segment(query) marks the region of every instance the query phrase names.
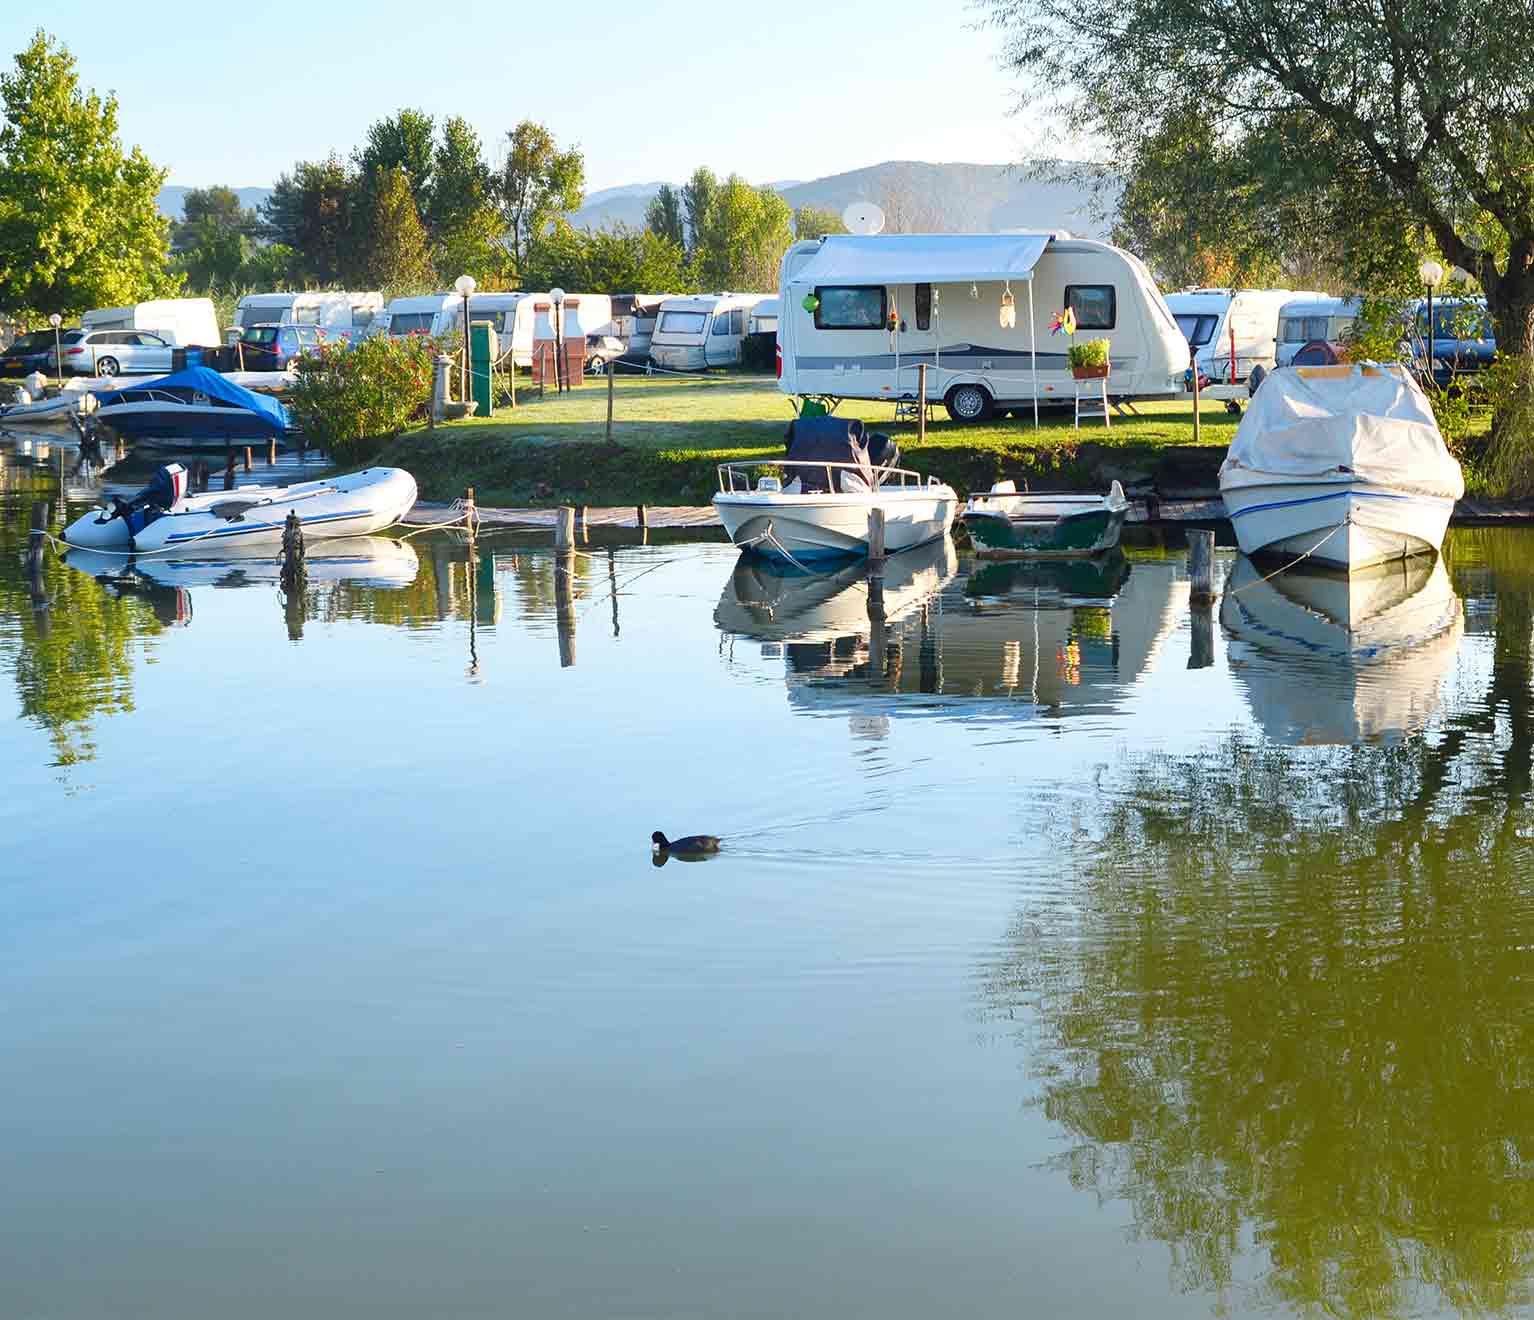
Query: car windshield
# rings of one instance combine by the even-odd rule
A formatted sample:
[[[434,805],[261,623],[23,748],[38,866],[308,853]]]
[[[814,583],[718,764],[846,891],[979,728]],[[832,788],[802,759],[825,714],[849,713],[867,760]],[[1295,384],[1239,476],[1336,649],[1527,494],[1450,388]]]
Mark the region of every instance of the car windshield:
[[[248,344],[263,345],[271,344],[276,338],[278,332],[276,327],[270,326],[260,326],[246,329],[242,336],[243,342]]]
[[[657,328],[659,332],[696,334],[702,332],[707,318],[707,312],[666,311],[660,316]]]
[[[60,337],[62,343],[72,344],[80,342],[84,335],[84,331],[77,329],[63,332]]]
[[[1208,343],[1212,336],[1218,318],[1213,314],[1178,313],[1173,317],[1191,346],[1200,346]]]
[[[12,353],[34,352],[53,345],[53,334],[50,330],[45,332],[29,332],[18,337],[5,352]],[[69,332],[65,332],[64,337],[67,338]]]

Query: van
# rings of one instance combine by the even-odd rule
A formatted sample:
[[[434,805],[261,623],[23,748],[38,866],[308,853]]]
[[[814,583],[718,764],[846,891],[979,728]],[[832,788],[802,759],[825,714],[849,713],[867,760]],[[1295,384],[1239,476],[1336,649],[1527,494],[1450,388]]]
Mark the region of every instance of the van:
[[[152,300],[123,307],[94,309],[83,314],[80,328],[84,331],[149,331],[175,346],[217,347],[222,343],[213,302],[206,297]]]
[[[1321,297],[1306,296],[1284,304],[1280,310],[1274,348],[1275,366],[1289,366],[1296,353],[1308,343],[1319,341],[1332,345],[1334,351],[1351,328],[1361,309],[1361,300],[1357,298]]]
[[[1205,380],[1227,383],[1243,383],[1255,367],[1268,371],[1275,365],[1274,354],[1280,311],[1286,304],[1303,299],[1324,299],[1325,293],[1276,289],[1238,289],[1196,288],[1166,295],[1166,302],[1189,344],[1191,356]]]
[[[309,291],[253,293],[240,298],[236,308],[235,328],[242,331],[257,325],[305,325],[317,327],[328,334],[348,339],[367,335],[384,307],[384,298],[378,292]]]
[[[670,298],[661,304],[650,346],[650,357],[656,365],[672,370],[694,370],[739,364],[751,310],[772,296],[766,293],[721,293]]]

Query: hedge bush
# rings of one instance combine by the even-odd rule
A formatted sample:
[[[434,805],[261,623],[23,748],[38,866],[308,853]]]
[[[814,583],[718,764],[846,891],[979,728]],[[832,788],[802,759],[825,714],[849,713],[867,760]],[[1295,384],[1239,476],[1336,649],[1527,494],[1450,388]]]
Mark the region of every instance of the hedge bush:
[[[297,381],[289,402],[293,417],[312,442],[322,448],[339,464],[352,464],[373,458],[386,442],[411,425],[425,419],[430,405],[433,361],[442,348],[434,339],[420,334],[394,338],[380,335],[353,343],[329,342],[297,360]]]

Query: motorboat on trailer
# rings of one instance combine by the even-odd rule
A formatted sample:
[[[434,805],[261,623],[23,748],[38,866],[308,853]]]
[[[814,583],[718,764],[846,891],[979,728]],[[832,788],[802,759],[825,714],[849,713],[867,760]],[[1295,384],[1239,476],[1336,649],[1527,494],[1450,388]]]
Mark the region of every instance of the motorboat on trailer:
[[[395,468],[371,468],[342,476],[279,487],[244,485],[229,491],[189,494],[187,470],[180,463],[160,467],[144,490],[128,500],[113,496],[111,504],[77,518],[64,532],[65,543],[79,548],[137,554],[172,552],[208,554],[214,545],[279,545],[289,512],[297,515],[306,537],[324,538],[367,535],[393,525],[415,504],[417,484],[409,472]]]
[[[988,492],[970,496],[961,516],[979,555],[986,557],[1083,557],[1103,553],[1117,546],[1129,505],[1120,483],[1114,480],[1107,495],[1019,493],[1013,480],[996,482]]]
[[[1220,470],[1220,489],[1241,550],[1249,556],[1286,556],[1353,571],[1380,563],[1439,551],[1455,502],[1465,491],[1462,470],[1443,442],[1430,405],[1419,384],[1403,365],[1361,364],[1283,368],[1269,372],[1242,420]]]
[[[955,516],[959,499],[951,485],[897,466],[899,449],[888,436],[865,432],[860,420],[815,416],[798,418],[788,425],[786,458],[766,464],[756,460],[719,464],[719,488],[712,503],[733,543],[743,550],[779,557],[795,562],[864,556],[869,552],[870,512],[879,508],[884,514],[885,551],[892,555],[946,536]],[[772,475],[751,476],[765,465],[776,469]]]
[[[285,440],[290,421],[283,405],[274,398],[251,391],[218,372],[197,365],[147,382],[124,385],[100,401],[97,418],[120,434],[148,447],[173,445],[178,448],[225,447],[234,444],[267,439]]]

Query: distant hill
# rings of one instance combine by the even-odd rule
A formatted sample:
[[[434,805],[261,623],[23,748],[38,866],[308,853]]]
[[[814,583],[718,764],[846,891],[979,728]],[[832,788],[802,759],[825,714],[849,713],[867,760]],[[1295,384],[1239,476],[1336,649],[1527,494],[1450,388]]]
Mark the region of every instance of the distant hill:
[[[157,205],[162,214],[174,221],[182,220],[184,199],[191,187],[168,185],[160,190],[157,196]],[[249,187],[234,189],[245,209],[254,209],[272,195],[272,188]]]
[[[1085,236],[1102,237],[1107,227],[1094,217],[1093,198],[1080,186],[1036,180],[1021,167],[987,164],[906,162],[891,161],[807,182],[772,184],[793,207],[809,204],[839,212],[854,201],[870,201],[905,215],[891,214],[891,228],[956,232],[993,232],[1009,229],[1065,229]],[[659,183],[606,190],[588,197],[584,206],[570,217],[578,227],[597,228],[621,222],[636,227],[643,224],[645,207],[658,189]]]

